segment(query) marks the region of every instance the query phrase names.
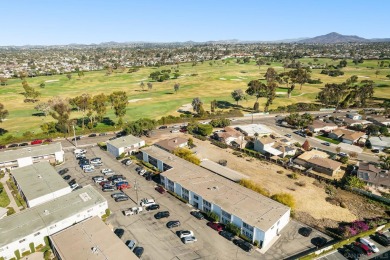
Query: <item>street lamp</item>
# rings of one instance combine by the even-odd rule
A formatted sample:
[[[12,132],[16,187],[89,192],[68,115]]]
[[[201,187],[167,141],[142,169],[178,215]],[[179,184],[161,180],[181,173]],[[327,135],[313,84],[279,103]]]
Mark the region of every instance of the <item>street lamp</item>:
[[[77,149],[77,141],[75,133],[75,128],[73,123],[72,125],[74,134],[75,146]]]

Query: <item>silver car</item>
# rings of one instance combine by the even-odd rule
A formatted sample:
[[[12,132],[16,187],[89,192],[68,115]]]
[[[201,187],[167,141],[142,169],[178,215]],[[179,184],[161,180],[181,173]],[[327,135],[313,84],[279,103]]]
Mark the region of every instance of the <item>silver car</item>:
[[[196,237],[192,236],[186,236],[188,237],[184,237],[181,239],[184,244],[191,243],[193,243],[197,241]]]

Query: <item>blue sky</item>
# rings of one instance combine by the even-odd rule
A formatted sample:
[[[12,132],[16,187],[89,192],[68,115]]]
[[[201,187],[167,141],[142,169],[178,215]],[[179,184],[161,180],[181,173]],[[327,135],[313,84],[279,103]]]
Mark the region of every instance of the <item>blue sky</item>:
[[[384,0],[290,0],[242,0],[238,1],[226,0],[136,0],[26,0],[1,1],[1,17],[2,31],[0,39],[0,45],[47,44],[45,45],[79,43],[97,43],[111,41],[123,42],[128,41],[151,41],[155,42],[223,40],[228,39],[253,40],[276,40],[303,37],[312,37],[335,31],[342,34],[355,35],[367,38],[379,38],[390,37],[390,20],[388,14],[390,7],[390,1]]]

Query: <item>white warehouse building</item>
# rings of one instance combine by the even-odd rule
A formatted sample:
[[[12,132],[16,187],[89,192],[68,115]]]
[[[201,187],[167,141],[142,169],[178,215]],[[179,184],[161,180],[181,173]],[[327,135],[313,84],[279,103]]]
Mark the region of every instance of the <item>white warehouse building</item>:
[[[106,199],[96,190],[91,186],[88,185],[81,189],[72,192],[68,194],[35,207],[26,209],[20,212],[4,218],[0,221],[0,256],[7,260],[16,257],[15,251],[19,251],[20,256],[25,252],[31,250],[31,247],[37,247],[45,244],[44,238],[91,217],[99,216],[100,217],[105,214],[105,211],[108,207]]]
[[[33,207],[59,197],[67,194],[71,192],[72,190],[68,184],[56,171],[48,162],[41,162],[35,164],[20,168],[13,169],[11,172],[19,191],[21,195],[25,200],[28,206],[29,207]]]
[[[120,156],[123,153],[127,154],[131,154],[133,152],[138,151],[139,148],[145,146],[145,141],[137,137],[130,135],[126,136],[123,136],[107,142],[107,151],[116,157]]]
[[[56,143],[51,143],[53,144],[34,146],[20,149],[10,150],[0,152],[0,170],[17,168],[18,167],[23,167],[35,163],[43,161],[47,161],[51,163],[60,163],[64,161],[64,151],[62,150],[62,146],[60,142]]]
[[[213,212],[218,215],[221,223],[232,223],[240,228],[242,234],[249,238],[253,242],[257,241],[262,248],[268,248],[277,239],[280,232],[289,222],[290,216],[290,208],[269,198],[228,180],[205,169],[184,160],[157,147],[152,146],[142,149],[143,156],[143,160],[152,164],[162,171],[160,175],[162,185],[168,190],[175,193],[187,201],[196,208],[206,212]]]

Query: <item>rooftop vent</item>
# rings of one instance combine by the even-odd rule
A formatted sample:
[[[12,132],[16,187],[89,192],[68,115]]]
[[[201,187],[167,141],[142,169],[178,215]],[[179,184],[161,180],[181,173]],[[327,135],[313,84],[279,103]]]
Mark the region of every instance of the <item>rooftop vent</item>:
[[[93,254],[97,254],[98,252],[98,248],[97,247],[93,247],[92,246],[91,251]]]
[[[40,175],[36,176],[40,179],[42,179],[42,176]]]
[[[49,215],[51,213],[47,210],[44,210],[43,214],[44,212],[44,215]]]

